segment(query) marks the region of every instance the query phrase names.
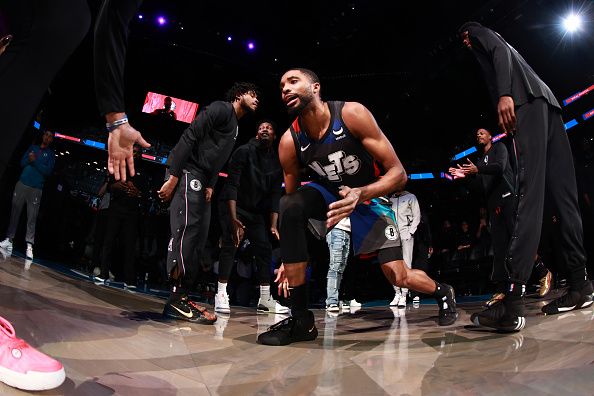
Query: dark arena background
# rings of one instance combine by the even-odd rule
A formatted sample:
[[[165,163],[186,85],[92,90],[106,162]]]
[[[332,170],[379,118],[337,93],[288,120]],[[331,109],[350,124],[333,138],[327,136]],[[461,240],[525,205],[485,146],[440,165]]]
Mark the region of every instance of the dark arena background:
[[[51,82],[0,179],[0,239],[9,226],[14,187],[21,175],[21,158],[31,144],[39,144],[44,130],[54,132],[55,167],[45,181],[37,221],[33,260],[26,259],[26,209],[21,216],[11,251],[0,255],[0,315],[13,324],[19,338],[63,363],[67,380],[59,387],[38,394],[95,395],[386,395],[594,395],[594,314],[591,307],[551,316],[541,313],[542,306],[563,294],[569,284],[558,225],[561,215],[549,201],[545,201],[539,256],[552,275],[551,292],[541,298],[539,277],[533,275],[527,285],[527,327],[520,332],[504,333],[473,327],[470,319],[496,291],[490,280],[494,255],[491,235],[486,223],[486,202],[479,185],[453,179],[447,169],[477,159],[476,130],[487,128],[497,140],[505,141],[479,65],[458,36],[458,29],[465,21],[476,21],[496,31],[523,56],[558,99],[573,155],[589,277],[594,273],[594,3],[584,0],[341,1],[239,1],[145,0],[131,22],[125,69],[125,108],[130,122],[153,146],[138,153],[135,183],[141,195],[131,243],[125,234],[116,238],[108,280],[99,278],[105,228],[101,226],[103,187],[108,177],[105,121],[97,108],[94,78],[93,26],[102,1],[88,0],[92,23],[88,33]],[[438,327],[434,297],[425,295],[403,307],[389,305],[395,294],[374,257],[349,257],[339,297],[363,304],[338,313],[326,312],[326,288],[329,254],[325,240],[310,239],[307,300],[314,310],[319,336],[313,341],[272,348],[257,344],[257,336],[286,315],[257,313],[259,283],[249,240],[241,242],[228,286],[232,314],[221,314],[212,327],[167,319],[160,315],[169,292],[166,258],[170,235],[169,208],[156,194],[166,178],[166,162],[184,130],[204,106],[221,99],[234,81],[249,81],[259,86],[259,110],[240,119],[236,148],[254,138],[259,119],[271,119],[277,126],[275,146],[291,122],[281,98],[279,84],[282,74],[293,67],[311,68],[320,76],[322,100],[357,101],[369,109],[394,148],[408,175],[406,189],[418,198],[431,253],[426,268],[432,278],[455,287],[460,317],[454,326]],[[194,257],[199,272],[192,281],[190,295],[212,311],[217,285],[221,229],[216,202],[229,171],[225,165],[215,188],[207,243]],[[270,265],[271,292],[284,306],[291,303],[277,293],[273,270],[281,263],[279,243],[271,236],[274,257]],[[0,36],[9,33],[10,16],[16,5],[0,4]],[[123,251],[128,243],[134,245],[134,281],[126,277]],[[175,102],[175,118],[159,111],[166,96]],[[13,395],[25,392],[0,383],[0,394]],[[0,376],[2,367],[4,337],[0,339]],[[44,68],[41,56],[34,67]]]

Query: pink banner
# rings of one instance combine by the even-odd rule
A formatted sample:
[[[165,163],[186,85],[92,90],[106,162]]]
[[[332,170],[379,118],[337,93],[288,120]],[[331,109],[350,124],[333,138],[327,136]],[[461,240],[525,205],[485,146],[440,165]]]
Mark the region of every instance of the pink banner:
[[[155,114],[162,114],[167,115],[170,111],[165,110],[165,99],[169,97],[172,102],[170,106],[173,107],[174,119],[188,123],[192,122],[195,117],[199,107],[198,104],[177,98],[152,92],[148,92],[144,104],[142,111],[146,113]]]

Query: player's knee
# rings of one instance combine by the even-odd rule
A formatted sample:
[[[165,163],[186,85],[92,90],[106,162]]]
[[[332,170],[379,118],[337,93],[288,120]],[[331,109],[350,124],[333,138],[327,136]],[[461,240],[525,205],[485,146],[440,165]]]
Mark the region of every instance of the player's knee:
[[[305,214],[304,207],[304,203],[302,199],[296,194],[289,194],[282,197],[280,201],[280,210],[281,226],[288,223],[293,225],[297,222],[304,221]]]

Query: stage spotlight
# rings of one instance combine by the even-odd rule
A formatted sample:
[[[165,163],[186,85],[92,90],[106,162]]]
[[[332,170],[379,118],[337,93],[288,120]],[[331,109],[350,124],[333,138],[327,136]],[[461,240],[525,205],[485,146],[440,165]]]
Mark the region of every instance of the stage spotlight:
[[[143,15],[141,14],[139,14],[138,17],[138,19],[142,20],[143,19]]]
[[[247,44],[248,50],[250,50],[251,51],[255,49],[255,44],[252,42],[248,42],[248,46]]]
[[[157,19],[157,23],[162,26],[166,24],[166,22],[167,22],[165,17],[161,16],[160,15]]]
[[[582,25],[582,17],[578,14],[576,14],[572,13],[563,19],[563,23],[562,23],[565,30],[570,33],[573,33],[581,29]]]
[[[232,36],[227,36],[227,41],[230,42],[232,41]]]

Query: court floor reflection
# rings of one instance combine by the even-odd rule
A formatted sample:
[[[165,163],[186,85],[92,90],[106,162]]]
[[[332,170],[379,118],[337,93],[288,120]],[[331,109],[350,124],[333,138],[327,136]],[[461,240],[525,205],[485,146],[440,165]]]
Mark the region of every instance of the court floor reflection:
[[[423,305],[418,308],[399,309],[386,307],[364,308],[352,313],[329,315],[319,309],[315,314],[320,335],[316,341],[283,347],[266,347],[256,344],[256,336],[284,316],[280,315],[257,315],[254,309],[236,308],[212,327],[167,321],[161,319],[162,299],[95,285],[85,280],[78,280],[33,263],[13,257],[0,261],[0,314],[12,322],[21,338],[63,362],[68,378],[60,388],[39,394],[66,395],[286,395],[391,395],[498,394],[531,395],[561,394],[594,395],[594,316],[592,308],[551,317],[538,314],[544,302],[531,302],[527,328],[519,334],[501,334],[477,329],[469,325],[469,315],[481,308],[478,304],[461,305],[461,318],[455,325],[443,328],[437,327],[436,305]],[[25,394],[0,384],[0,395]]]

